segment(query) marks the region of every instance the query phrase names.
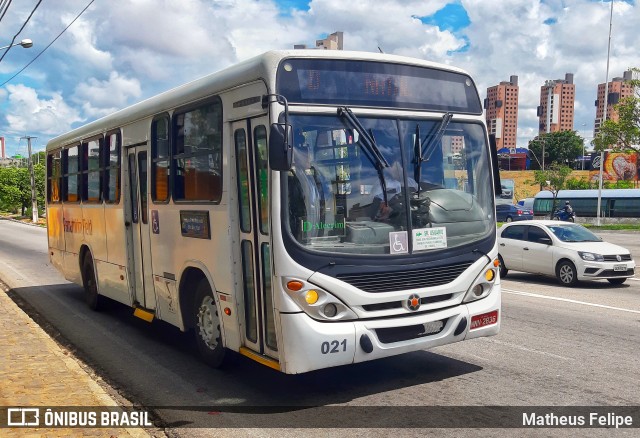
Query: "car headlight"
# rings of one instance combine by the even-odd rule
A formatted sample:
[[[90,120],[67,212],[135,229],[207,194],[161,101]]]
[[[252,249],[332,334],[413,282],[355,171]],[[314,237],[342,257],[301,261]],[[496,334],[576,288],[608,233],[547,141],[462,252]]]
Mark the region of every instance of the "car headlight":
[[[579,251],[578,253],[580,257],[584,260],[589,261],[596,261],[600,262],[604,261],[604,257],[602,255],[589,252],[585,252]]]
[[[304,312],[315,319],[335,321],[340,320],[349,320],[358,319],[356,314],[336,297],[323,289],[305,281],[289,278],[283,278],[283,284],[285,289],[288,294]]]
[[[487,264],[472,284],[465,295],[462,303],[468,303],[485,298],[490,294],[494,286],[498,271],[499,263],[498,258],[489,264]]]

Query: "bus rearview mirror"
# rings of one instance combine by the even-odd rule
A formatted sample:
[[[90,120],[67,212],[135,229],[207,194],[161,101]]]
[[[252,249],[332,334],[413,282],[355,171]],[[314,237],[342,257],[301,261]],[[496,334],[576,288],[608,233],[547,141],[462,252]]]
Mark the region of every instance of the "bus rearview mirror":
[[[292,161],[292,130],[291,125],[279,123],[273,123],[270,128],[269,147],[269,165],[272,170],[287,171],[291,169]]]

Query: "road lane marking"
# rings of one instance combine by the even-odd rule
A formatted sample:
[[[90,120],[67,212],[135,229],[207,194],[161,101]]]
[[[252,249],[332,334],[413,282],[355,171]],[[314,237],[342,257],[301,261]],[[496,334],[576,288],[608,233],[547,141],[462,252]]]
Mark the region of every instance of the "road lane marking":
[[[491,338],[477,338],[485,342],[489,342],[510,347],[516,349],[528,352],[544,355],[563,360],[573,360],[570,358],[543,351],[524,347],[520,345],[498,340]]]
[[[564,298],[554,297],[526,292],[507,289],[502,288],[502,292],[510,294],[526,296],[566,302],[602,308],[627,312],[631,313],[640,314],[640,311],[598,304],[580,301]]]

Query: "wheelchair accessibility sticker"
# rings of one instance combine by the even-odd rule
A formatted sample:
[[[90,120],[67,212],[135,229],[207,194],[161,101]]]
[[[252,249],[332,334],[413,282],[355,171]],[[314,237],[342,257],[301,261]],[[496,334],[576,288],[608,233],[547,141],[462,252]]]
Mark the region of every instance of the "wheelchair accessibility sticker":
[[[390,253],[393,254],[408,253],[408,240],[407,231],[402,231],[398,232],[389,232],[390,249]]]

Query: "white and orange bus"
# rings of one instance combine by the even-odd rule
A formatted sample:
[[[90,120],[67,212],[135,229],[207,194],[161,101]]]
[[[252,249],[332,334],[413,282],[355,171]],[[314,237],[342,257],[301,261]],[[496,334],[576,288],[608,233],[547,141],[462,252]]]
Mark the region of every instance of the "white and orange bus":
[[[462,70],[417,59],[374,53],[311,50],[270,52],[146,100],[51,140],[47,146],[47,199],[48,243],[51,262],[71,281],[84,286],[87,304],[97,310],[106,297],[132,307],[135,315],[147,320],[160,319],[184,331],[193,330],[201,357],[212,366],[221,365],[230,349],[285,373],[296,373],[365,361],[499,333],[501,296],[497,265],[495,199],[497,178],[495,148],[491,148],[478,92],[471,77]]]

